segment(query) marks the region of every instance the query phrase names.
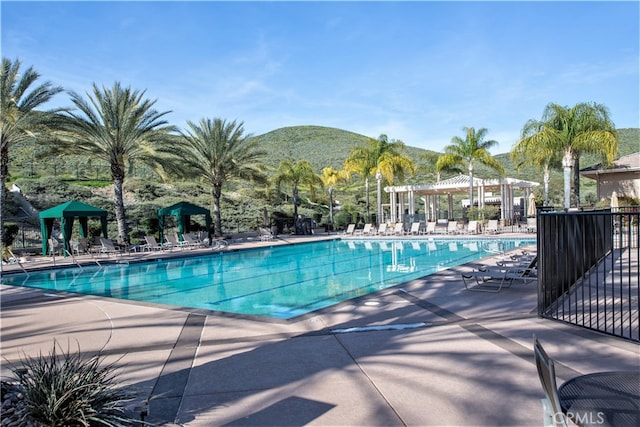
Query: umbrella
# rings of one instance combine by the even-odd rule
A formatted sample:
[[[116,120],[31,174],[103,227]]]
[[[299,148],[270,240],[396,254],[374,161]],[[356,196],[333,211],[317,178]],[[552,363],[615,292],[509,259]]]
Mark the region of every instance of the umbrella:
[[[527,215],[529,217],[534,217],[536,214],[535,196],[532,192],[529,196],[528,200]]]
[[[613,191],[611,197],[610,203],[611,211],[613,212],[617,212],[619,208],[619,203],[617,193],[616,191]]]

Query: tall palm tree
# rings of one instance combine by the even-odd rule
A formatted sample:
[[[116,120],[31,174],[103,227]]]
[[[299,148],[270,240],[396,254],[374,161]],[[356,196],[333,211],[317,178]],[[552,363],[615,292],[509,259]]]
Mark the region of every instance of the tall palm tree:
[[[444,147],[445,153],[440,156],[436,164],[436,168],[441,170],[452,167],[456,165],[466,167],[469,173],[470,182],[469,185],[469,196],[470,206],[474,205],[473,194],[473,185],[474,163],[477,162],[498,171],[501,175],[505,174],[503,165],[489,153],[489,149],[498,144],[496,140],[483,140],[488,132],[487,128],[482,128],[477,131],[472,127],[464,127],[465,139],[455,136],[451,139],[451,144]]]
[[[529,120],[523,129],[521,139],[515,144],[510,153],[511,158],[518,170],[525,165],[530,165],[541,169],[543,173],[544,191],[544,206],[548,206],[549,202],[549,194],[550,172],[551,168],[559,168],[561,164],[561,155],[549,144],[542,138],[529,138],[532,132],[536,132],[538,125],[536,121]]]
[[[415,173],[415,165],[412,159],[403,153],[405,149],[405,144],[399,140],[395,140],[389,141],[387,135],[383,134],[377,139],[370,139],[366,144],[353,148],[344,163],[343,170],[350,174],[354,173],[359,175],[363,179],[365,184],[367,221],[370,222],[369,185],[369,178],[379,172],[386,180],[389,184],[393,184],[395,179],[404,180],[406,172]]]
[[[331,230],[333,227],[333,192],[337,184],[348,179],[343,171],[336,170],[332,166],[325,167],[322,171],[321,179],[324,187],[328,189],[329,197],[329,224]]]
[[[580,201],[579,180],[579,159],[581,155],[586,153],[599,155],[605,165],[612,164],[617,154],[617,138],[614,125],[610,118],[608,110],[604,105],[596,103],[580,103],[571,108],[561,106],[557,104],[551,103],[546,106],[541,121],[529,120],[523,131],[523,137],[519,142],[548,146],[555,152],[562,153],[562,164],[564,171],[564,178],[565,208],[571,208],[571,168],[574,169],[573,203],[577,207]]]
[[[262,171],[264,167],[260,162],[267,153],[258,146],[258,142],[249,135],[244,135],[244,125],[235,121],[228,122],[219,118],[212,119],[203,118],[196,124],[188,120],[186,131],[182,132],[179,140],[161,147],[160,152],[170,154],[173,161],[163,164],[167,169],[185,177],[200,177],[209,183],[212,197],[215,235],[219,237],[223,235],[220,204],[223,188],[228,182],[234,179],[241,179],[263,183],[266,179]]]
[[[126,218],[123,194],[123,186],[127,169],[139,161],[151,164],[155,163],[154,147],[168,139],[175,128],[162,118],[170,112],[159,112],[152,108],[156,102],[144,98],[145,92],[124,88],[117,82],[110,88],[99,88],[94,82],[91,94],[87,93],[87,100],[74,91],[70,92],[71,100],[77,109],[66,113],[67,120],[64,136],[71,152],[105,160],[110,165],[111,179],[114,185],[114,198],[118,235],[125,243],[129,244],[129,228]]]
[[[40,76],[31,66],[21,73],[21,60],[12,61],[3,57],[0,75],[0,245],[4,244],[4,217],[3,213],[6,199],[6,189],[5,185],[9,174],[9,155],[11,147],[22,142],[44,138],[59,125],[58,114],[62,109],[43,111],[36,110],[64,89],[47,81],[34,87]]]
[[[312,164],[306,160],[300,160],[294,163],[290,160],[283,160],[280,164],[272,180],[278,189],[284,184],[291,185],[293,194],[294,216],[294,228],[297,233],[298,215],[298,206],[300,202],[299,195],[299,190],[301,185],[307,185],[312,194],[314,194],[316,186],[322,186],[322,179],[314,172]]]

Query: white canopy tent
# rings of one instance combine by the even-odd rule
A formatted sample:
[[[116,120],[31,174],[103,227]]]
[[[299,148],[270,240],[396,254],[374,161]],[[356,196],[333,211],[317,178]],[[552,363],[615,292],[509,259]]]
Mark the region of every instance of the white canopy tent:
[[[450,220],[453,212],[453,194],[460,193],[468,193],[470,180],[469,176],[465,175],[458,176],[432,184],[409,185],[399,186],[387,186],[383,190],[390,194],[389,213],[389,222],[397,222],[402,219],[402,215],[406,210],[411,213],[416,211],[416,200],[422,200],[424,204],[424,209],[427,220],[433,220],[437,219],[436,204],[436,197],[444,195],[448,196],[448,209]],[[473,189],[479,207],[484,207],[489,198],[484,196],[488,192],[499,192],[499,197],[501,208],[501,221],[512,220],[514,213],[513,203],[515,191],[520,190],[524,192],[525,203],[530,203],[529,195],[532,189],[540,185],[540,183],[505,177],[507,178],[489,179],[473,178]],[[379,199],[379,212],[381,208]],[[491,199],[496,198],[492,195]]]

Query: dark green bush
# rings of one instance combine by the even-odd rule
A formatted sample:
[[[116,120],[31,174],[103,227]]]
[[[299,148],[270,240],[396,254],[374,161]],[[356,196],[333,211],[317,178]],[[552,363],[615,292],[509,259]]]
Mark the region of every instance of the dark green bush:
[[[35,421],[48,426],[129,426],[136,422],[125,412],[125,405],[133,400],[133,396],[116,386],[116,368],[114,364],[104,364],[100,355],[90,357],[81,354],[79,348],[77,353],[62,350],[58,352],[59,346],[55,341],[53,348],[47,356],[40,354],[36,357],[24,356],[20,364],[10,366],[13,377],[2,385],[6,387],[9,383],[22,397],[14,403],[12,418],[22,425]]]

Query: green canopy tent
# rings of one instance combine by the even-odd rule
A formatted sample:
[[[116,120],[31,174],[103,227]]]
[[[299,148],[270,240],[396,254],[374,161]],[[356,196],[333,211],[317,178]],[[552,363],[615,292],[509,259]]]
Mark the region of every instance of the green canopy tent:
[[[159,237],[161,242],[164,241],[164,216],[173,216],[177,217],[178,232],[181,234],[190,232],[190,217],[193,215],[204,215],[205,219],[207,232],[209,239],[211,238],[210,228],[212,222],[212,218],[209,210],[187,202],[180,202],[171,206],[164,208],[158,210],[159,230]]]
[[[70,201],[41,212],[39,213],[41,227],[42,241],[42,254],[47,254],[47,243],[53,229],[54,221],[60,218],[64,247],[66,251],[71,251],[70,242],[75,217],[79,217],[80,228],[79,232],[81,237],[87,237],[88,228],[87,226],[89,217],[97,217],[101,219],[102,233],[104,237],[107,237],[107,218],[108,212],[102,209],[77,201]]]

